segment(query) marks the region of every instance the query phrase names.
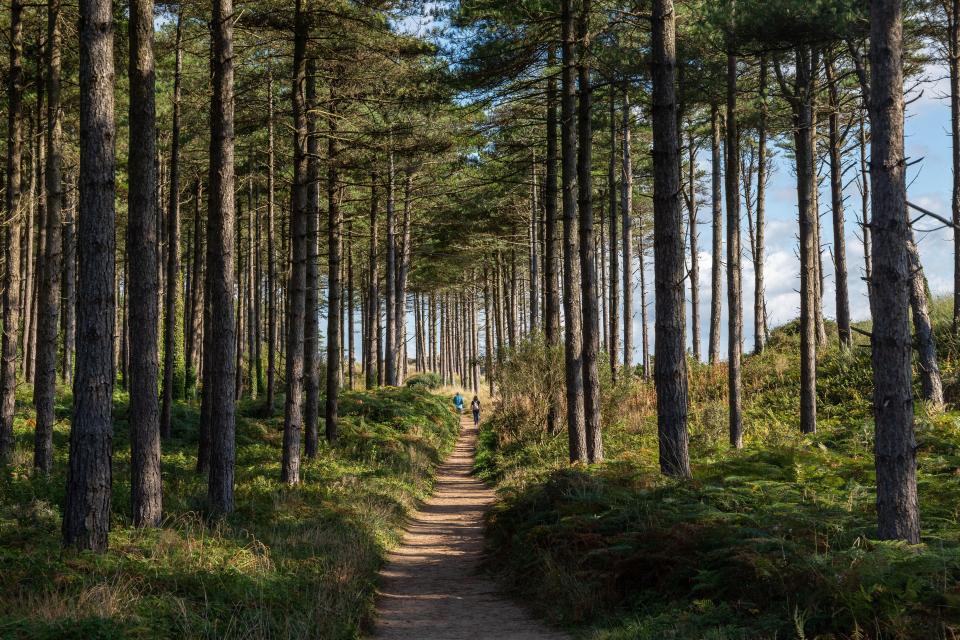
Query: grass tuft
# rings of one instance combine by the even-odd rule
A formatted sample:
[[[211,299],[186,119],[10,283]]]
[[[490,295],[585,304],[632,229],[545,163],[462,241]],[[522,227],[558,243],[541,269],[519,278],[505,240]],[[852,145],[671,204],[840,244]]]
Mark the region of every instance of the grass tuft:
[[[114,510],[109,552],[102,555],[64,551],[60,545],[60,522],[65,483],[69,397],[62,399],[60,422],[55,430],[56,466],[51,478],[36,477],[31,470],[32,423],[28,396],[19,399],[14,462],[0,477],[0,638],[357,638],[371,619],[376,574],[389,548],[399,542],[404,518],[417,502],[429,496],[436,467],[452,448],[459,425],[445,401],[422,390],[387,388],[373,391],[343,394],[341,440],[335,448],[323,445],[316,459],[303,461],[303,484],[290,489],[279,482],[282,416],[262,417],[262,407],[252,402],[241,402],[238,413],[236,488],[237,510],[228,519],[209,521],[202,516],[206,490],[205,479],[194,474],[198,414],[196,407],[178,403],[174,412],[174,439],[163,444],[164,524],[155,530],[130,526],[129,497],[129,443],[126,431],[126,396],[118,392],[114,444]]]

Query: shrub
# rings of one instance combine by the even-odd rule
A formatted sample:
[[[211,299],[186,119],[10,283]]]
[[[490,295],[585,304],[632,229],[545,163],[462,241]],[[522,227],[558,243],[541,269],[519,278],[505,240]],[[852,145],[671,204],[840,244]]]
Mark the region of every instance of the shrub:
[[[442,385],[442,381],[438,373],[430,372],[422,372],[414,375],[408,378],[405,384],[408,388],[413,388],[418,387],[430,390],[434,390],[439,389]]]

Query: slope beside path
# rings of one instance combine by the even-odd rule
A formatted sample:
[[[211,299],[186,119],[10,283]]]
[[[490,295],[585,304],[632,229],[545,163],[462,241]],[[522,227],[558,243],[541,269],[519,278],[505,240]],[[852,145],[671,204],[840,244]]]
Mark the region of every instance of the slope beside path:
[[[477,429],[466,415],[461,420],[461,432],[454,451],[439,470],[434,494],[410,520],[401,546],[391,554],[381,573],[375,640],[505,640],[560,640],[567,636],[546,628],[516,604],[499,593],[495,581],[479,571],[483,553],[483,516],[494,500],[494,492],[471,474],[477,439]]]

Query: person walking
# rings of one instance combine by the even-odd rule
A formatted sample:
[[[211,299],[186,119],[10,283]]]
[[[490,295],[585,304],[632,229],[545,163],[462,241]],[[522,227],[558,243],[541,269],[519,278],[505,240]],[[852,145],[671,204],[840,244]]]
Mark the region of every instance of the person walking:
[[[456,410],[458,414],[462,415],[464,408],[464,398],[462,394],[458,391],[453,398],[453,402]]]
[[[475,426],[478,426],[480,417],[481,404],[479,400],[478,396],[475,395],[471,403],[471,408],[473,416]]]

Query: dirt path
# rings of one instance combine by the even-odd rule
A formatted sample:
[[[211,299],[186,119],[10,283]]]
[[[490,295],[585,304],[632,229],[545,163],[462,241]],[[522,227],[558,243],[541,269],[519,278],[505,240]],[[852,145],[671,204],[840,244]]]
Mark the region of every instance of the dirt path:
[[[380,576],[380,596],[377,609],[378,621],[375,638],[381,640],[509,640],[557,640],[567,637],[545,628],[515,603],[499,594],[495,581],[478,572],[483,552],[483,515],[494,500],[494,492],[471,474],[478,431],[465,415],[461,423],[461,433],[454,452],[440,468],[434,495],[410,521],[402,546],[392,553]]]

